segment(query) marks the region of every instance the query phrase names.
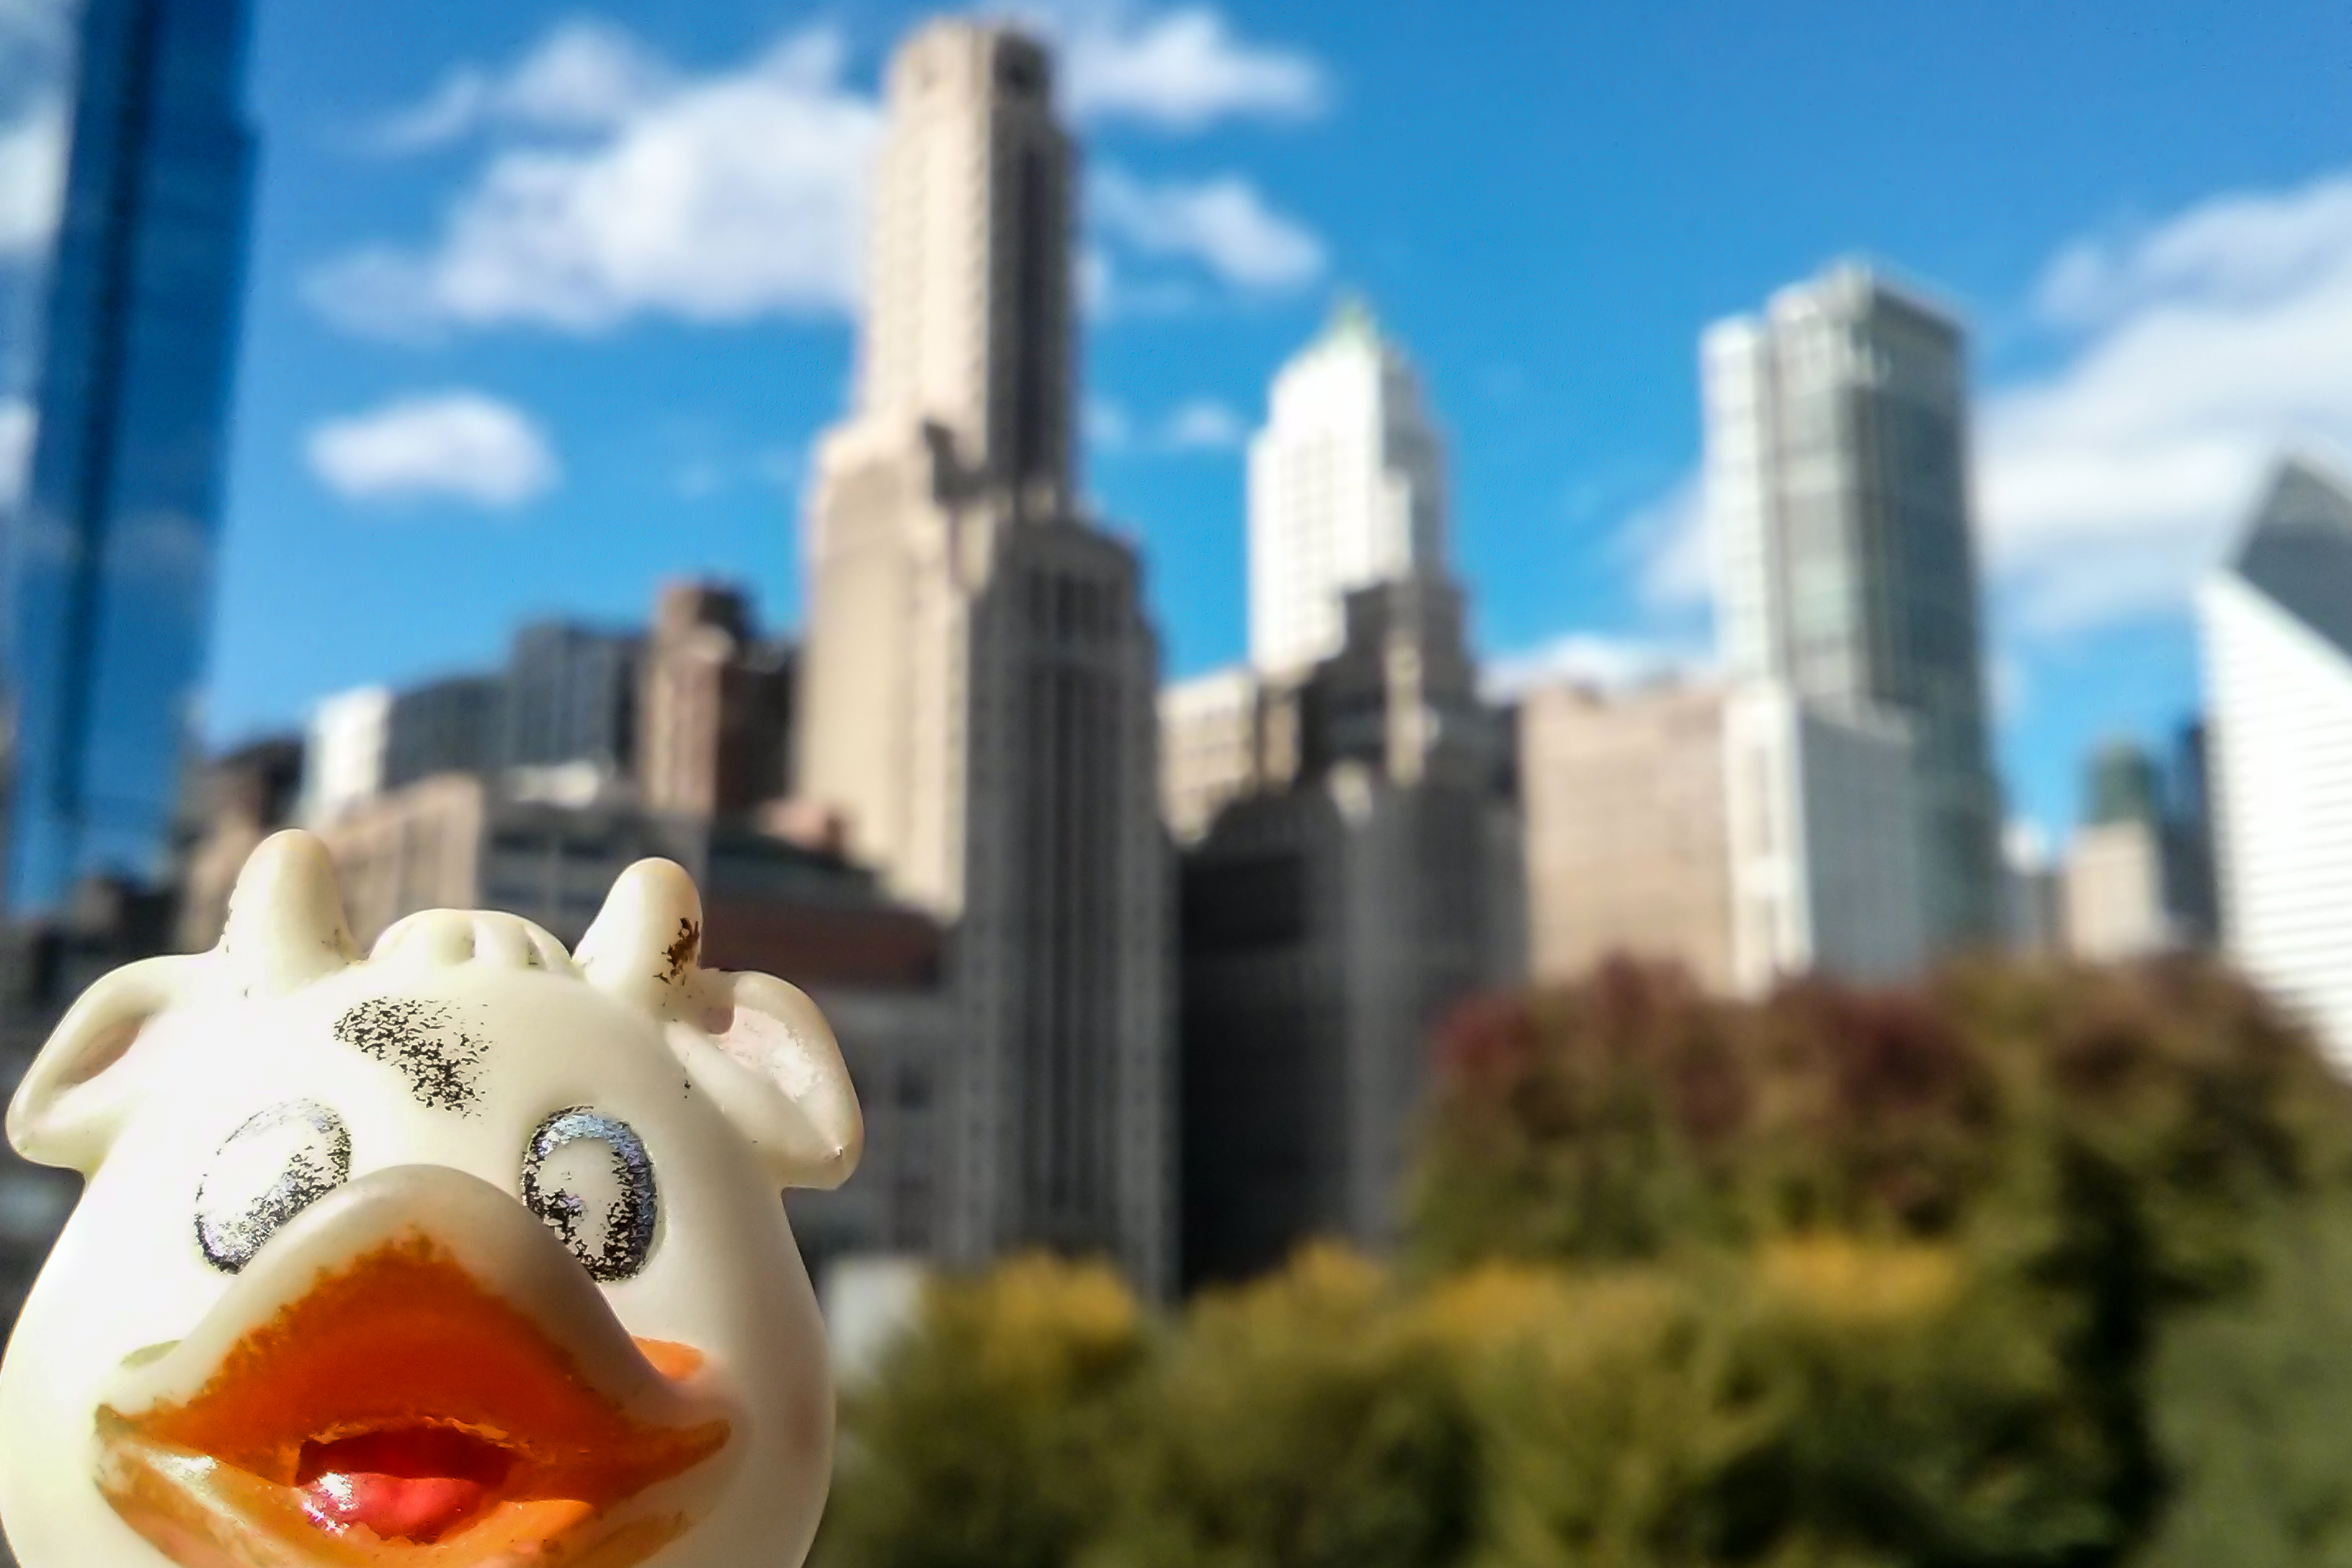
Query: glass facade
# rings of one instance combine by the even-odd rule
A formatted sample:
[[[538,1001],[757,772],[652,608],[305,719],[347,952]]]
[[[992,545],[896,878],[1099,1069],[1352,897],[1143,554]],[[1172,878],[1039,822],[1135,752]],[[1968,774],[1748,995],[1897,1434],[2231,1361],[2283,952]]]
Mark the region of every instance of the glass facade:
[[[53,913],[84,878],[107,875],[151,884],[162,876],[205,655],[242,281],[253,142],[239,105],[246,0],[85,0],[65,198],[44,315],[37,432],[24,505],[7,527],[6,692],[11,731],[5,907],[16,918]]]
[[[1911,719],[1916,738],[1929,939],[1940,950],[1985,945],[2000,932],[2000,804],[1987,722],[1978,574],[1969,513],[1965,345],[1958,323],[1864,268],[1848,266],[1776,297],[1764,321],[1734,321],[1710,334],[1706,351],[1709,507],[1717,540],[1726,660],[1737,675],[1785,679],[1801,696],[1831,706],[1889,710]]]
[[[515,637],[506,680],[505,734],[501,760],[508,766],[545,766],[587,762],[608,777],[626,774],[634,766],[638,647],[635,638],[563,623],[542,623],[524,627]]]

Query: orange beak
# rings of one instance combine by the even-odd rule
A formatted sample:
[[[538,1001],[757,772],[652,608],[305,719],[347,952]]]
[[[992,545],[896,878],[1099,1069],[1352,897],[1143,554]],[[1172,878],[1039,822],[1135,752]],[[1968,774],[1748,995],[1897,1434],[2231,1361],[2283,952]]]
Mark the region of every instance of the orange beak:
[[[509,1196],[453,1172],[446,1176],[471,1185],[456,1215],[436,1205],[434,1229],[385,1224],[394,1209],[415,1215],[413,1204],[363,1196],[296,1237],[301,1215],[256,1260],[258,1268],[281,1244],[305,1258],[362,1236],[370,1241],[257,1321],[241,1311],[285,1293],[247,1270],[221,1303],[247,1324],[218,1352],[198,1334],[129,1373],[128,1384],[163,1394],[142,1405],[110,1400],[98,1411],[102,1489],[121,1516],[181,1568],[301,1568],[344,1563],[559,1564],[615,1568],[640,1561],[692,1522],[687,1506],[630,1507],[725,1448],[731,1427],[709,1393],[697,1390],[703,1358],[688,1346],[627,1339],[560,1244]],[[544,1247],[577,1284],[552,1276],[545,1252],[516,1268],[513,1250]],[[390,1175],[447,1189],[415,1166]],[[185,1350],[209,1362],[198,1382],[181,1356]],[[499,1263],[478,1256],[486,1246],[506,1249]]]

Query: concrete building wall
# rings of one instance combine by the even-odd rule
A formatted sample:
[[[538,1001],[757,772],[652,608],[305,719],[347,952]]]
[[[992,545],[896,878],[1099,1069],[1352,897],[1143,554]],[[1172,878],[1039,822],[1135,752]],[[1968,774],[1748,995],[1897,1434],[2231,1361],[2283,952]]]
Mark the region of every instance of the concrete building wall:
[[[480,902],[488,791],[482,779],[469,774],[451,774],[424,780],[349,806],[316,828],[335,862],[350,929],[363,950],[398,919],[425,909],[477,907]]]
[[[674,583],[663,588],[643,659],[639,688],[637,775],[639,798],[649,810],[702,817],[746,818],[760,805],[786,793],[793,677],[789,660],[753,636],[748,604],[740,592],[707,584]]]
[[[2177,936],[2167,910],[2165,847],[2159,826],[2144,818],[2094,824],[2079,828],[2068,850],[2063,879],[2065,948],[2074,956],[2089,962],[2108,962],[2144,956],[2172,946]]]
[[[1318,1235],[1382,1250],[1397,1239],[1411,1142],[1429,1084],[1431,1038],[1445,1016],[1475,993],[1524,982],[1527,948],[1524,851],[1517,809],[1499,787],[1498,754],[1465,647],[1462,595],[1433,573],[1358,587],[1343,603],[1346,640],[1278,710],[1296,720],[1296,773],[1281,771],[1262,727],[1260,782],[1223,809],[1184,858],[1181,893],[1181,1124],[1187,1282],[1241,1278],[1277,1266],[1290,1247]]]
[[[1179,845],[1198,841],[1223,805],[1260,786],[1263,773],[1259,741],[1260,682],[1249,668],[1235,667],[1167,686],[1159,696],[1161,815]]]
[[[1272,1268],[1305,1239],[1327,1236],[1384,1250],[1396,1241],[1413,1135],[1431,1079],[1431,1040],[1448,1013],[1472,995],[1523,981],[1525,941],[1517,813],[1477,789],[1442,782],[1398,784],[1365,763],[1347,762],[1316,779],[1234,802],[1185,858],[1182,882],[1182,1152],[1186,1282],[1242,1279]]]
[[[1705,687],[1672,688],[1610,697],[1564,684],[1525,693],[1518,716],[1520,791],[1525,821],[1530,963],[1539,982],[1578,979],[1602,959],[1618,952],[1679,963],[1708,989],[1728,990],[1734,975],[1721,692]]]

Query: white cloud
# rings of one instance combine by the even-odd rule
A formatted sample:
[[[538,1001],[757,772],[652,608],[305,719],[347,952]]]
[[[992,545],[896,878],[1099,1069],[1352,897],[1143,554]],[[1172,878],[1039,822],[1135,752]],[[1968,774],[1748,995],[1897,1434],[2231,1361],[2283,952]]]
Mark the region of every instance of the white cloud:
[[[1105,231],[1145,256],[1198,263],[1228,285],[1250,291],[1276,291],[1303,286],[1321,276],[1327,261],[1323,243],[1300,223],[1272,209],[1249,182],[1230,174],[1195,183],[1174,181],[1150,184],[1115,169],[1105,168],[1091,184],[1092,211]]]
[[[1203,289],[1192,279],[1162,271],[1151,276],[1137,276],[1134,268],[1115,261],[1105,245],[1094,244],[1082,247],[1076,260],[1076,283],[1081,310],[1096,321],[1176,316],[1194,311],[1205,302]]]
[[[2288,193],[2231,194],[2200,205],[2134,237],[2070,246],[2044,274],[2040,297],[2045,312],[2084,329],[2070,357],[2054,371],[1993,390],[1979,419],[1979,505],[1991,572],[2027,632],[2051,636],[2178,606],[2243,517],[2265,467],[2288,445],[2352,443],[2352,177],[2333,177]]]
[[[1712,590],[1712,566],[1705,521],[1703,488],[1696,474],[1690,474],[1635,510],[1619,528],[1615,546],[1634,562],[1641,601],[1653,609],[1669,610],[1706,603]]]
[[[1975,425],[1975,501],[1983,561],[2000,616],[2029,639],[2063,638],[2095,627],[2178,610],[2242,521],[2267,466],[2289,447],[2352,447],[2352,174],[2284,192],[2223,195],[2130,237],[2071,243],[2054,257],[2039,282],[2035,302],[2056,336],[2053,367],[1990,387],[1979,397]],[[1644,591],[1665,603],[1704,599],[1706,548],[1694,478],[1655,506],[1647,529],[1633,531]]]
[[[37,416],[29,402],[21,396],[0,397],[0,513],[11,510],[23,499],[27,481]]]
[[[56,226],[62,189],[67,136],[63,105],[46,97],[32,103],[7,123],[0,125],[0,262],[36,255],[45,248]]]
[[[2352,182],[2338,178],[2293,193],[2233,193],[2211,199],[2148,231],[2072,243],[2048,266],[2035,296],[2043,316],[2061,323],[2096,323],[2187,290],[2217,301],[2253,305],[2318,279],[2340,265],[2343,236],[2352,222]]]
[[[609,24],[583,19],[561,25],[503,78],[469,63],[452,69],[424,100],[384,120],[372,139],[381,150],[398,153],[442,145],[488,127],[500,125],[543,131],[593,132],[616,126],[676,88],[677,74],[625,32]]]
[[[312,430],[306,447],[312,470],[328,487],[348,499],[374,502],[444,498],[492,509],[511,509],[543,494],[560,480],[560,465],[541,426],[520,409],[478,392],[457,390],[394,401],[368,413],[327,422]]]
[[[524,325],[590,334],[650,313],[704,322],[847,311],[857,302],[866,181],[883,116],[873,95],[848,83],[841,33],[819,25],[788,35],[744,66],[706,73],[686,72],[612,24],[576,21],[559,26],[506,69],[461,64],[420,101],[377,124],[370,142],[395,153],[483,138],[481,160],[429,242],[363,244],[306,278],[305,295],[327,317],[357,332],[425,339],[449,329]],[[1241,115],[1299,117],[1318,111],[1328,93],[1322,68],[1310,57],[1240,39],[1215,9],[1194,5],[1157,11],[1119,0],[1068,0],[1050,6],[1043,25],[1060,43],[1073,110],[1184,131]],[[1092,184],[1094,239],[1078,259],[1080,294],[1091,314],[1163,314],[1199,303],[1202,273],[1241,292],[1281,291],[1314,281],[1327,267],[1323,241],[1237,175],[1152,184],[1107,170]]]
[[[1227,405],[1211,398],[1195,398],[1181,404],[1171,412],[1160,431],[1160,445],[1173,451],[1226,450],[1240,447],[1247,437],[1247,428],[1242,417]]]
[[[1131,4],[1095,4],[1048,9],[1040,20],[1059,43],[1063,100],[1072,114],[1084,119],[1129,119],[1171,132],[1192,132],[1231,118],[1307,120],[1323,112],[1331,95],[1327,73],[1318,59],[1301,51],[1254,43],[1237,37],[1219,10],[1195,4],[1157,13]]]
[[[1482,690],[1489,700],[1508,700],[1538,687],[1568,683],[1610,693],[1704,675],[1707,668],[1705,655],[1693,647],[1653,638],[1616,637],[1581,632],[1564,636],[1515,654],[1504,655],[1488,662],[1481,678]]]
[[[844,84],[841,38],[821,26],[788,37],[740,69],[691,78],[679,74],[615,29],[562,27],[503,79],[455,77],[404,128],[412,145],[489,125],[505,138],[476,181],[459,196],[436,244],[424,250],[375,246],[342,258],[309,279],[309,297],[331,318],[355,329],[398,336],[446,327],[526,324],[590,333],[653,311],[706,322],[844,310],[855,301],[865,182],[880,121],[874,102]]]

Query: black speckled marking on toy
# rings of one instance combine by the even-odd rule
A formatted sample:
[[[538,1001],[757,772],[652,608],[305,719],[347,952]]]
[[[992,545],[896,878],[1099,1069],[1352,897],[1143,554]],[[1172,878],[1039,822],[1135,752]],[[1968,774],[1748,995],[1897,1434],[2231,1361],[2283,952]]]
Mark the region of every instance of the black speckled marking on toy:
[[[667,970],[655,977],[666,984],[675,984],[682,980],[688,968],[694,961],[698,951],[700,930],[698,923],[681,916],[679,933],[664,953]]]
[[[331,1032],[338,1040],[401,1071],[413,1098],[422,1106],[471,1115],[479,1098],[479,1071],[488,1053],[488,1043],[465,1032],[457,1024],[455,1009],[448,1004],[413,998],[378,997],[359,1003],[338,1018]]]

